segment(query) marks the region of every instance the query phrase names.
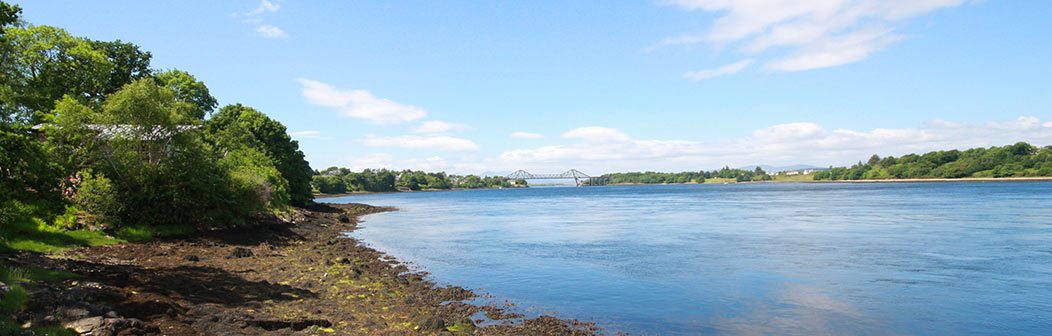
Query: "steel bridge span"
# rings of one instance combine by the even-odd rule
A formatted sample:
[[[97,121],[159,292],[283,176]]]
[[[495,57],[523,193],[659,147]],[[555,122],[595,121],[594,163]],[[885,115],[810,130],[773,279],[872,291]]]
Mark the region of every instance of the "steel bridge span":
[[[591,185],[593,181],[596,182],[602,177],[593,177],[583,173],[575,169],[571,169],[561,174],[533,174],[520,169],[506,176],[507,179],[573,179],[577,185],[581,185],[581,180],[589,181]]]

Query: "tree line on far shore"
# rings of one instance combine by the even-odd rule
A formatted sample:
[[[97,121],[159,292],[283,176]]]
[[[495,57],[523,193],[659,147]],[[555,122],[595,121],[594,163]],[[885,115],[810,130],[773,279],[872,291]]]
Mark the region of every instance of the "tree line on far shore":
[[[1013,145],[985,148],[974,148],[963,151],[955,150],[929,152],[922,155],[914,154],[905,155],[897,158],[892,156],[882,157],[874,155],[865,162],[860,162],[849,167],[832,167],[827,171],[815,172],[813,180],[850,180],[883,179],[940,178],[988,178],[1052,176],[1052,145],[1039,148],[1025,142],[1019,142]]]
[[[670,173],[654,172],[649,171],[645,172],[612,173],[602,175],[597,181],[602,184],[620,184],[624,183],[643,184],[697,183],[703,183],[708,179],[732,180],[737,182],[754,181],[767,181],[773,178],[758,166],[754,170],[736,169],[732,169],[727,167],[717,170],[706,171]]]
[[[321,171],[315,171],[312,182],[315,191],[327,194],[336,194],[350,192],[384,192],[403,191],[465,189],[494,188],[526,187],[527,183],[523,178],[510,181],[504,177],[467,175],[454,175],[443,172],[433,173],[408,170],[396,171],[384,169],[366,169],[361,172],[354,172],[346,168],[331,167]]]
[[[72,230],[89,229],[118,235],[149,232],[190,230],[238,223],[248,216],[312,202],[311,170],[296,142],[290,138],[283,124],[250,107],[237,104],[216,109],[217,102],[204,83],[185,71],[150,68],[151,53],[133,44],[120,41],[97,41],[72,35],[61,28],[28,24],[20,19],[21,8],[0,1],[0,153],[0,248],[15,244],[19,237],[54,237]]]

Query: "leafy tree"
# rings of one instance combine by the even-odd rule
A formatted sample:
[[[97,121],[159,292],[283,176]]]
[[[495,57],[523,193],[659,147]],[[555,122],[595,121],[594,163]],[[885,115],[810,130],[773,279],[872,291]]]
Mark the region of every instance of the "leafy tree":
[[[10,86],[3,94],[0,108],[8,121],[17,121],[36,124],[43,120],[43,115],[53,109],[55,101],[67,94],[79,99],[98,98],[104,92],[114,66],[109,61],[106,54],[94,48],[88,39],[73,37],[63,29],[47,26],[5,28],[5,38],[9,39],[9,47],[3,56],[4,72],[3,76]]]
[[[152,56],[150,52],[146,51],[142,51],[139,47],[131,43],[124,43],[119,40],[113,42],[101,41],[94,41],[90,42],[92,47],[103,53],[108,61],[112,65],[112,69],[101,92],[94,92],[91,94],[102,95],[107,95],[116,92],[134,80],[148,77],[151,75],[150,62]]]
[[[154,77],[158,85],[166,87],[170,89],[175,93],[179,100],[190,104],[194,107],[193,112],[193,116],[198,119],[203,120],[205,116],[213,111],[217,105],[216,99],[210,95],[209,91],[205,84],[186,72],[174,69],[165,72],[157,73]]]
[[[171,90],[157,85],[152,79],[140,79],[132,82],[110,96],[104,101],[100,110],[96,110],[70,97],[59,101],[55,110],[55,122],[49,126],[48,133],[54,134],[54,142],[78,149],[64,151],[75,154],[70,161],[90,172],[108,178],[113,188],[87,188],[82,192],[101,192],[88,198],[98,200],[116,196],[119,211],[113,216],[112,226],[140,225],[209,226],[219,223],[234,223],[259,207],[238,197],[239,180],[233,179],[229,170],[218,164],[213,155],[207,150],[198,133],[190,104],[178,100]]]
[[[255,148],[266,155],[288,183],[291,205],[306,205],[312,198],[311,177],[313,173],[298,146],[298,142],[292,139],[287,135],[285,126],[252,108],[238,104],[223,106],[206,124],[207,139],[221,151],[226,153],[245,147]]]

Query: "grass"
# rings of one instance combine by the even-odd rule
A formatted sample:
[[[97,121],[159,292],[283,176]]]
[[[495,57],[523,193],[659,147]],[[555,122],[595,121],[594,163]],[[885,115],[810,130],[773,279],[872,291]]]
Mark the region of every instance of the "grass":
[[[187,234],[197,231],[193,227],[187,226],[127,226],[119,229],[115,232],[115,236],[119,239],[126,241],[140,241],[147,240],[159,237]]]
[[[68,279],[75,278],[74,274],[67,272],[28,267],[14,267],[0,261],[0,280],[11,289],[0,298],[0,316],[5,316],[23,308],[28,300],[28,295],[22,284],[33,282],[43,281],[51,283],[56,283]],[[33,331],[37,335],[75,335],[70,330],[56,326],[48,326],[44,327],[33,327],[27,330]],[[26,330],[5,318],[0,320],[0,334],[6,335],[23,334]]]
[[[106,245],[122,242],[124,240],[108,236],[102,232],[82,230],[65,231],[51,228],[43,223],[38,219],[18,221],[7,226],[0,227],[0,248],[0,252],[9,252],[13,250],[20,250],[46,253],[62,251],[76,247]]]
[[[807,182],[814,181],[813,174],[800,174],[788,176],[779,174],[772,177],[774,182]]]
[[[704,183],[709,184],[730,183],[735,183],[738,181],[734,178],[708,178],[704,180]]]

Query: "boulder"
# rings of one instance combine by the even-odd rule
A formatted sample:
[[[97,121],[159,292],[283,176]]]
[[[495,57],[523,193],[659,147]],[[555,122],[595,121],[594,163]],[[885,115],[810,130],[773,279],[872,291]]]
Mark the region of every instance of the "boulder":
[[[189,255],[185,257],[185,260],[192,262],[195,262],[200,261],[199,257],[195,255]]]
[[[104,318],[100,316],[81,319],[67,324],[64,327],[73,329],[76,333],[83,334],[88,333],[102,326],[104,322]]]

